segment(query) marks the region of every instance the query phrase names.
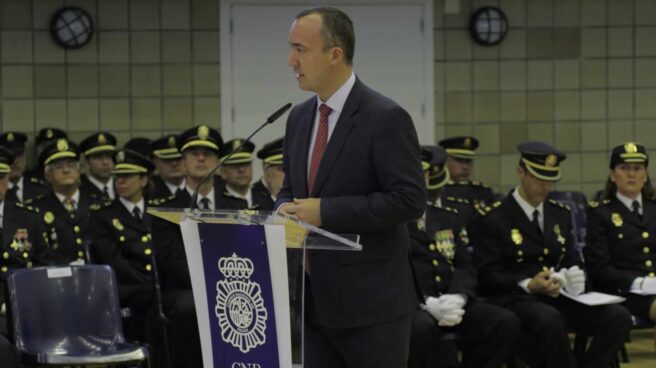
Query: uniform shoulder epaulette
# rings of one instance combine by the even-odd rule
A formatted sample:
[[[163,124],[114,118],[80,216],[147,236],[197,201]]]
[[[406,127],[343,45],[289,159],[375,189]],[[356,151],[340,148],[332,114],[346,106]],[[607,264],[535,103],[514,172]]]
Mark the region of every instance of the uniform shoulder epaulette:
[[[588,206],[592,208],[597,208],[599,206],[599,202],[591,200],[589,201],[588,202]]]
[[[458,214],[458,210],[454,208],[437,204],[438,203],[436,203],[432,205],[432,207],[438,209],[453,213]]]
[[[227,191],[224,191],[223,195],[227,197],[239,199],[244,199],[242,198],[237,196]]]
[[[453,197],[450,196],[446,198],[449,201],[461,203],[468,204],[471,202],[469,200],[465,198],[461,198]]]
[[[46,195],[44,194],[38,194],[37,196],[27,199],[21,203],[25,204],[32,204],[32,203],[41,199]]]
[[[571,211],[570,207],[569,206],[558,201],[552,199],[548,199],[548,202],[554,205],[567,210],[570,211]]]
[[[172,195],[164,197],[149,199],[148,201],[148,205],[151,206],[159,206],[175,199],[177,195],[173,194]]]
[[[24,209],[30,211],[30,212],[39,213],[39,209],[36,207],[31,206],[24,203],[18,202],[16,202],[15,205],[18,208]]]
[[[31,177],[30,180],[30,182],[36,184],[45,186],[46,184],[45,180],[34,177]]]
[[[108,207],[111,206],[112,202],[113,201],[105,201],[107,202],[99,203],[94,203],[89,206],[89,209],[92,211],[98,211],[100,210]]]
[[[496,201],[490,206],[488,206],[482,205],[478,202],[473,205],[475,209],[479,214],[484,216],[488,214],[501,205],[501,201]]]

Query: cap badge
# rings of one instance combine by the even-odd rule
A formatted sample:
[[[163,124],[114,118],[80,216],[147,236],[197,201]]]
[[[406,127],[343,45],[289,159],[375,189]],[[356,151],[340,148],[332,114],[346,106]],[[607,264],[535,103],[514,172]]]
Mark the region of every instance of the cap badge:
[[[47,139],[51,139],[54,135],[54,131],[53,133],[52,129],[48,129],[46,132],[46,137]]]
[[[638,152],[637,146],[633,143],[626,143],[624,146],[626,153],[634,153]]]
[[[176,147],[176,138],[174,136],[170,136],[172,137],[169,137],[168,142],[169,147]]]
[[[469,149],[470,149],[472,145],[472,141],[471,138],[465,138],[463,145],[464,145],[464,148]]]
[[[123,163],[125,160],[125,152],[123,151],[119,151],[116,156],[116,159],[118,163]]]
[[[197,134],[201,140],[205,140],[208,138],[209,134],[209,129],[208,127],[203,125],[204,126],[200,126],[197,131]]]
[[[59,139],[57,142],[57,150],[60,151],[67,151],[69,148],[68,141],[67,143],[66,139]]]
[[[241,140],[239,139],[237,139],[233,141],[232,146],[233,150],[236,150],[239,146],[241,144]]]
[[[15,138],[13,133],[11,132],[7,134],[7,141],[9,142],[13,142]]]
[[[100,133],[98,136],[97,140],[100,145],[105,145],[107,142],[107,140],[104,134]]]
[[[557,159],[556,155],[552,154],[550,154],[546,157],[545,164],[548,167],[552,167],[556,166],[557,162]]]

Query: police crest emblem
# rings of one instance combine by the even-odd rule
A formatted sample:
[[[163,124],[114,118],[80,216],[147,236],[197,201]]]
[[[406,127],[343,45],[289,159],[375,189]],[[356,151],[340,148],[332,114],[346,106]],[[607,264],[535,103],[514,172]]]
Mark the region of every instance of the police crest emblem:
[[[261,293],[261,289],[258,283],[249,280],[254,271],[254,266],[251,260],[247,258],[240,258],[234,252],[231,257],[223,257],[219,259],[218,266],[220,272],[224,275],[225,279],[217,282],[216,287],[217,292],[215,310],[221,332],[221,337],[223,341],[246,353],[259,345],[263,345],[266,341],[266,323],[268,316]]]
[[[454,232],[450,229],[445,230],[440,230],[435,233],[436,246],[438,251],[450,262],[454,259],[455,253]]]

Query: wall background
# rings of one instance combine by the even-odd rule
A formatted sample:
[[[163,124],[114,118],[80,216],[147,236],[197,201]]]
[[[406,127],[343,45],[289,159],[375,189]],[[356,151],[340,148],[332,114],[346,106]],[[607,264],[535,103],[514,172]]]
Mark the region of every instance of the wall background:
[[[568,154],[559,189],[580,190],[589,196],[602,187],[607,174],[609,149],[629,139],[644,143],[652,156],[656,150],[656,0],[460,0],[458,14],[445,14],[444,9],[453,0],[434,0],[436,140],[446,135],[473,134],[481,140],[474,176],[504,193],[515,185],[516,144],[532,138],[549,142]],[[218,0],[0,0],[0,130],[17,130],[30,134],[47,125],[66,129],[75,141],[98,129],[112,130],[122,143],[132,136],[156,137],[165,132],[176,132],[199,123],[220,126]],[[97,31],[91,43],[81,50],[63,51],[51,41],[48,29],[50,16],[62,5],[80,5],[95,18]],[[489,48],[475,45],[468,34],[468,22],[472,9],[485,5],[497,5],[509,16],[510,32],[501,45]]]

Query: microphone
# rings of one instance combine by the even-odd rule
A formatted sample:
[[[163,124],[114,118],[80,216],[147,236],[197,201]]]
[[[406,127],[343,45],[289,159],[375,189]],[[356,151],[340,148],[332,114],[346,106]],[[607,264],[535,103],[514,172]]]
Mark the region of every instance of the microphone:
[[[197,205],[198,193],[200,186],[218,170],[222,166],[224,162],[230,159],[235,153],[239,152],[245,143],[250,141],[251,138],[267,125],[271,124],[274,122],[288,110],[292,107],[292,103],[287,103],[272,114],[268,117],[264,123],[260,126],[244,140],[243,140],[241,144],[223,160],[222,160],[206,175],[201,179],[194,190],[189,206],[190,209],[195,209]]]

